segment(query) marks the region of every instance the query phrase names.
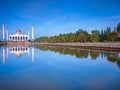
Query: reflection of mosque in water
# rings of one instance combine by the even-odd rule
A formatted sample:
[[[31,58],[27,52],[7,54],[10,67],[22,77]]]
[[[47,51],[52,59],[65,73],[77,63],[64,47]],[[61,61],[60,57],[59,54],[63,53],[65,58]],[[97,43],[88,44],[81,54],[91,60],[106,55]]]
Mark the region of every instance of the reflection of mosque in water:
[[[19,58],[23,55],[21,54],[28,54],[28,57],[30,57],[30,51],[32,55],[32,63],[34,63],[34,48],[33,46],[31,51],[30,47],[18,46],[16,47],[8,47],[4,48],[3,46],[3,56],[2,54],[3,58],[3,64],[7,63],[6,62],[6,60],[9,56],[9,54],[15,54],[17,58]]]
[[[10,47],[9,50],[10,53],[16,54],[17,57],[20,58],[22,53],[28,53],[29,55],[29,48],[27,47]]]

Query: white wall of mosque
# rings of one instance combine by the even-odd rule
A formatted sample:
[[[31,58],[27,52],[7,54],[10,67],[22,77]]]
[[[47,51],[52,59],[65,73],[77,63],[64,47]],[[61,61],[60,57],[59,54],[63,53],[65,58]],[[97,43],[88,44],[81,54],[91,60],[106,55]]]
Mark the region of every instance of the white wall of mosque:
[[[9,41],[28,41],[29,40],[29,36],[27,35],[9,35]]]

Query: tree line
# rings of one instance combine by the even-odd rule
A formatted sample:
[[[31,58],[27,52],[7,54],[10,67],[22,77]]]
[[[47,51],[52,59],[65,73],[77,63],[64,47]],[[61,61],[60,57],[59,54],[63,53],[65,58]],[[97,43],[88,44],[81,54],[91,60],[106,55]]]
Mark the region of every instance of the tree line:
[[[99,31],[101,30],[92,30],[91,34],[88,33],[87,30],[80,29],[74,33],[70,33],[57,35],[49,37],[45,36],[38,38],[34,41],[38,42],[51,43],[60,43],[65,42],[63,43],[71,42],[69,43],[82,42],[108,42],[112,41],[113,42],[118,41],[120,40],[119,36],[120,30],[120,23],[118,23],[116,29],[115,27],[113,31],[110,27],[107,27],[106,29]]]

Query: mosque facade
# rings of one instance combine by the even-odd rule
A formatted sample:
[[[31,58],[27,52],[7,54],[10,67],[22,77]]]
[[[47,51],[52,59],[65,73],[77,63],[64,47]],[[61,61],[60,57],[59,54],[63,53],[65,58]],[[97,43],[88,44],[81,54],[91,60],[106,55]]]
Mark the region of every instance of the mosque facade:
[[[9,41],[28,41],[29,39],[29,35],[25,35],[21,33],[21,30],[16,30],[16,34],[10,35],[9,36]]]
[[[27,34],[23,34],[21,30],[19,29],[17,29],[15,34],[10,34],[8,33],[8,29],[6,29],[6,34],[5,31],[5,27],[3,23],[2,28],[2,33],[3,31],[2,36],[2,40],[5,41],[3,40],[10,41],[15,41],[19,42],[20,40],[20,42],[29,41],[30,39],[30,32],[29,29]],[[32,24],[32,34],[31,32],[32,37],[31,40],[34,40],[34,24]],[[6,37],[5,38],[5,36],[6,36]]]

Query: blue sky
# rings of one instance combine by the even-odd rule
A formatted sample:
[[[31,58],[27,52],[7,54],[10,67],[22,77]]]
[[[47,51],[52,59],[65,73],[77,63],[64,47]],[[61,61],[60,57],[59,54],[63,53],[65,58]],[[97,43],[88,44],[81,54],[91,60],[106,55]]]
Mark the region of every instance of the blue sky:
[[[16,30],[16,29],[20,29],[26,35],[29,28],[31,31],[31,25],[34,24],[35,26],[35,36],[36,38],[42,36],[48,36],[59,35],[60,33],[64,33],[75,32],[80,28],[87,30],[90,34],[91,30],[98,29],[104,29],[108,26],[112,27],[113,29],[120,21],[120,1],[118,0],[0,0],[0,25],[5,22],[5,28],[8,28],[10,34],[14,34]],[[0,34],[1,36],[1,29],[2,27],[0,26]]]

